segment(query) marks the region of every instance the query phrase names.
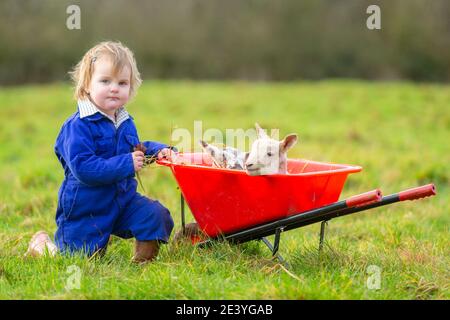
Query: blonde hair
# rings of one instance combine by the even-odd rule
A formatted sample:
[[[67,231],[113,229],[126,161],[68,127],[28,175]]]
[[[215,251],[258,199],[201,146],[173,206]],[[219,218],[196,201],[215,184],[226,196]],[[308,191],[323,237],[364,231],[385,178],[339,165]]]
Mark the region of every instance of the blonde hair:
[[[88,92],[87,90],[90,85],[94,68],[94,63],[101,57],[106,56],[110,58],[113,64],[113,72],[116,73],[120,71],[123,67],[128,65],[131,69],[130,90],[130,98],[134,97],[138,89],[142,82],[134,56],[131,50],[119,42],[106,41],[98,44],[86,52],[86,53],[78,64],[69,73],[75,85],[74,99],[88,99]]]

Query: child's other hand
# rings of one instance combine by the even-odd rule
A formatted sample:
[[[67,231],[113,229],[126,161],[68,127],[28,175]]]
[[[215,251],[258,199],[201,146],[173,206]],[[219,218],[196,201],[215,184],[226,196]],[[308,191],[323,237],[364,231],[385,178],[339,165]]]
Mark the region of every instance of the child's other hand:
[[[132,155],[134,167],[135,172],[137,172],[141,170],[143,166],[144,162],[144,153],[141,151],[135,151],[131,153],[133,154]]]
[[[157,153],[158,160],[165,159],[166,159],[171,162],[176,162],[176,153],[170,149],[168,148],[164,148]]]

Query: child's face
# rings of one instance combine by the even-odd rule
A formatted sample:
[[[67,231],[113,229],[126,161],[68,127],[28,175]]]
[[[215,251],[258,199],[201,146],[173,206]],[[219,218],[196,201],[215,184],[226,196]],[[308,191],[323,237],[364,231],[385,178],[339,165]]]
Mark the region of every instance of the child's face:
[[[109,115],[113,116],[116,110],[126,104],[129,98],[130,92],[130,88],[131,72],[130,67],[126,66],[115,75],[114,76],[112,61],[107,57],[102,57],[95,61],[95,65],[89,89],[90,98],[96,105],[99,109]]]

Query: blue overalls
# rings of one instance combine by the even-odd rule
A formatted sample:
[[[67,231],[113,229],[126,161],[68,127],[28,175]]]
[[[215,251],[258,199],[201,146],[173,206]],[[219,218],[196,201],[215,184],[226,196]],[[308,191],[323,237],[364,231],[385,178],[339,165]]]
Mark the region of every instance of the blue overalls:
[[[55,152],[64,169],[65,178],[58,192],[58,203],[56,215],[57,230],[55,234],[55,242],[61,252],[69,252],[82,251],[89,255],[106,247],[111,234],[124,238],[134,237],[138,240],[158,240],[167,243],[174,224],[169,211],[158,201],[152,200],[137,193],[137,185],[131,151],[140,142],[132,117],[121,108],[121,121],[117,128],[113,122],[100,112],[83,112],[79,101],[79,110],[64,123],[55,143]],[[142,143],[147,148],[146,155],[155,155],[163,148],[168,148],[167,145],[156,142],[147,141]]]

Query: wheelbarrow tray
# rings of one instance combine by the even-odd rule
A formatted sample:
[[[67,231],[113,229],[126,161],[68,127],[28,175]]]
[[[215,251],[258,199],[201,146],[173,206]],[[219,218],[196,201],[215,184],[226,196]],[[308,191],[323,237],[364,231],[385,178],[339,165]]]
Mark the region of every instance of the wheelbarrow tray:
[[[228,234],[287,217],[331,204],[338,200],[348,175],[363,170],[360,166],[327,163],[301,159],[288,159],[288,175],[249,176],[245,171],[217,168],[213,167],[209,155],[202,153],[179,153],[177,163],[159,161],[158,163],[170,167],[183,196],[199,226],[207,236],[213,238],[221,234]]]

